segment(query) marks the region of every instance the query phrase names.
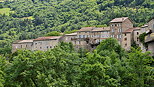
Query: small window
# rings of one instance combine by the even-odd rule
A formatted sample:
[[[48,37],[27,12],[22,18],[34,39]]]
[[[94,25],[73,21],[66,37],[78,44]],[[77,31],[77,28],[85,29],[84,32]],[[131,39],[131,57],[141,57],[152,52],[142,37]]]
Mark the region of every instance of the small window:
[[[42,49],[42,47],[39,48]]]
[[[125,48],[127,45],[128,44],[125,44]]]
[[[137,35],[139,35],[139,32],[137,32]]]
[[[126,34],[125,35],[126,37]]]
[[[49,47],[52,48],[52,46]]]
[[[47,48],[48,50],[48,45]]]
[[[137,41],[139,41],[139,38],[137,36]]]
[[[27,48],[27,45],[26,46]]]
[[[21,47],[22,49],[22,44]]]
[[[37,43],[34,44],[37,45]]]
[[[128,38],[124,38],[125,42],[127,39]]]

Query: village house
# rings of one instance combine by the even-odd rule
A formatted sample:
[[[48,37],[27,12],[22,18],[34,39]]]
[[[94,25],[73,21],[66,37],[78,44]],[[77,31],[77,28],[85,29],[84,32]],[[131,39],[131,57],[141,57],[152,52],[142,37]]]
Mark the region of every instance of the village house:
[[[139,42],[140,29],[142,28],[138,27],[135,27],[137,28],[133,28],[127,29],[128,30],[124,31],[122,37],[123,35],[122,42],[122,47],[127,50],[130,50],[132,44],[136,44],[138,46],[142,45],[141,44],[140,40]]]
[[[110,31],[111,29],[110,34],[112,38],[116,38],[119,42],[122,46],[122,43],[123,39],[122,41],[123,35],[122,37],[123,32],[127,30],[128,29],[133,28],[133,24],[132,20],[127,17],[123,17],[119,18],[116,18],[110,21]]]
[[[154,18],[147,23],[148,27],[148,31],[147,29],[146,33],[147,34],[145,38],[145,42],[147,45],[147,50],[145,51],[151,51],[153,53],[150,55],[154,56]]]
[[[26,50],[24,49],[28,50],[32,50],[33,46],[33,40],[17,40],[19,41],[15,41],[12,45],[12,53],[13,53],[19,49],[21,49]]]
[[[74,33],[66,34],[61,37],[61,41],[66,42],[70,42],[75,45],[76,43],[77,42],[71,39],[73,39],[77,37],[77,33],[76,32]]]
[[[36,50],[46,51],[53,48],[58,45],[58,44],[60,41],[61,36],[51,36],[47,37],[40,37],[33,40],[33,48],[34,52]]]
[[[15,41],[12,45],[12,52],[14,52],[19,49],[25,49],[34,51],[37,50],[46,51],[53,48],[58,45],[58,43],[62,41],[65,42],[71,42],[74,46],[76,49],[83,48],[90,50],[95,49],[97,45],[99,45],[101,41],[111,37],[112,38],[116,38],[121,46],[125,49],[130,51],[131,45],[135,43],[136,45],[140,46],[144,53],[146,51],[151,51],[153,54],[154,55],[154,19],[150,20],[147,24],[143,25],[144,26],[134,28],[132,20],[127,17],[122,17],[120,18],[116,18],[110,21],[110,27],[84,27],[82,28],[78,31],[74,33],[68,34],[66,34],[62,36],[58,36],[40,37],[33,40],[21,40]],[[145,31],[147,35],[144,42],[148,44],[147,48],[140,42],[139,37],[141,33],[142,35]]]

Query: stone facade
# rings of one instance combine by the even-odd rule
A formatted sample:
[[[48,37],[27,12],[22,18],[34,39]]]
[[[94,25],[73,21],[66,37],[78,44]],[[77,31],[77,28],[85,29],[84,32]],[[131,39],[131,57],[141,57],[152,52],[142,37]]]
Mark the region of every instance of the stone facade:
[[[154,18],[147,23],[148,27],[149,30],[153,30],[151,31],[154,32]]]
[[[110,21],[110,26],[108,27],[84,27],[82,28],[78,31],[76,33],[66,34],[62,36],[58,36],[42,37],[37,38],[33,40],[25,40],[17,41],[12,44],[12,52],[14,52],[18,49],[26,49],[34,51],[37,50],[46,51],[55,47],[58,43],[62,41],[65,42],[72,42],[75,48],[84,48],[89,50],[93,49],[98,45],[99,45],[101,41],[111,37],[112,38],[116,38],[119,42],[119,43],[124,49],[129,50],[130,50],[132,43],[134,43],[134,42],[139,46],[140,46],[143,51],[143,52],[148,51],[152,51],[152,53],[154,53],[154,49],[153,51],[154,45],[153,46],[154,38],[154,34],[153,36],[154,30],[154,19],[153,19],[146,24],[140,28],[140,27],[133,28],[133,22],[127,17],[123,17],[119,18],[116,18]],[[147,34],[146,38],[145,39],[145,43],[149,44],[147,48],[140,42],[139,37],[139,35],[145,32],[146,32]]]
[[[122,33],[128,29],[133,28],[133,22],[127,17],[122,17],[120,18],[116,18],[111,21],[110,22],[110,29],[111,29],[110,33],[112,38],[116,38],[119,42],[122,46],[122,40],[123,42],[122,37],[123,39]]]
[[[131,45],[132,45],[134,35],[133,37],[133,28],[132,28],[130,29],[129,29],[124,32],[123,31],[122,37],[123,35],[122,40],[122,47],[127,50],[130,50]]]
[[[46,51],[49,49],[51,49],[55,47],[57,45],[58,45],[59,42],[61,37],[59,36],[53,36],[51,37],[40,37],[36,39],[32,40],[25,40],[17,41],[12,44],[12,53],[13,53],[19,49],[25,50],[29,50],[33,51],[37,50]]]
[[[12,44],[12,53],[13,53],[19,49],[23,49],[24,51],[24,49],[28,50],[32,50],[33,46],[33,40],[19,40],[21,41],[17,41]]]
[[[33,50],[37,50],[46,51],[53,48],[58,45],[59,41],[59,39],[62,37],[58,36],[52,36],[50,37],[40,37],[36,39],[33,40]]]

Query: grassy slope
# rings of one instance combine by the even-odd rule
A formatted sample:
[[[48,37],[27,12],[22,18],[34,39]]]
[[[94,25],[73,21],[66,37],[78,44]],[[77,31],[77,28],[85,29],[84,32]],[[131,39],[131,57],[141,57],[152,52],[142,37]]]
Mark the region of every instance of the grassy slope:
[[[0,14],[10,15],[8,14],[13,13],[14,13],[14,11],[10,11],[10,8],[4,8],[0,9]]]

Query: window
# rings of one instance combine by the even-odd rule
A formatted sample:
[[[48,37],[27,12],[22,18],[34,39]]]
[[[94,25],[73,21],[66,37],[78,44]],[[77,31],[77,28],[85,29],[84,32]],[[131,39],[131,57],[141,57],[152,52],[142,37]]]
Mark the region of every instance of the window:
[[[49,47],[52,48],[52,46]]]
[[[26,46],[27,48],[27,45]]]
[[[126,37],[126,32],[125,35]]]
[[[125,42],[127,39],[128,38],[124,38]]]
[[[121,38],[121,35],[119,35],[119,38]]]
[[[125,44],[125,48],[127,45],[128,44]]]
[[[114,30],[113,28],[111,32],[114,32]]]
[[[139,37],[137,37],[137,41],[139,41]]]
[[[48,45],[47,48],[48,50]]]
[[[79,43],[80,45],[80,40]]]
[[[34,44],[37,45],[37,43]]]
[[[22,49],[22,44],[21,47]]]
[[[42,47],[39,48],[42,49]]]
[[[137,32],[137,35],[139,35],[139,32]]]
[[[119,38],[119,35],[117,35],[117,38]]]
[[[83,38],[85,38],[85,35],[83,35]]]

